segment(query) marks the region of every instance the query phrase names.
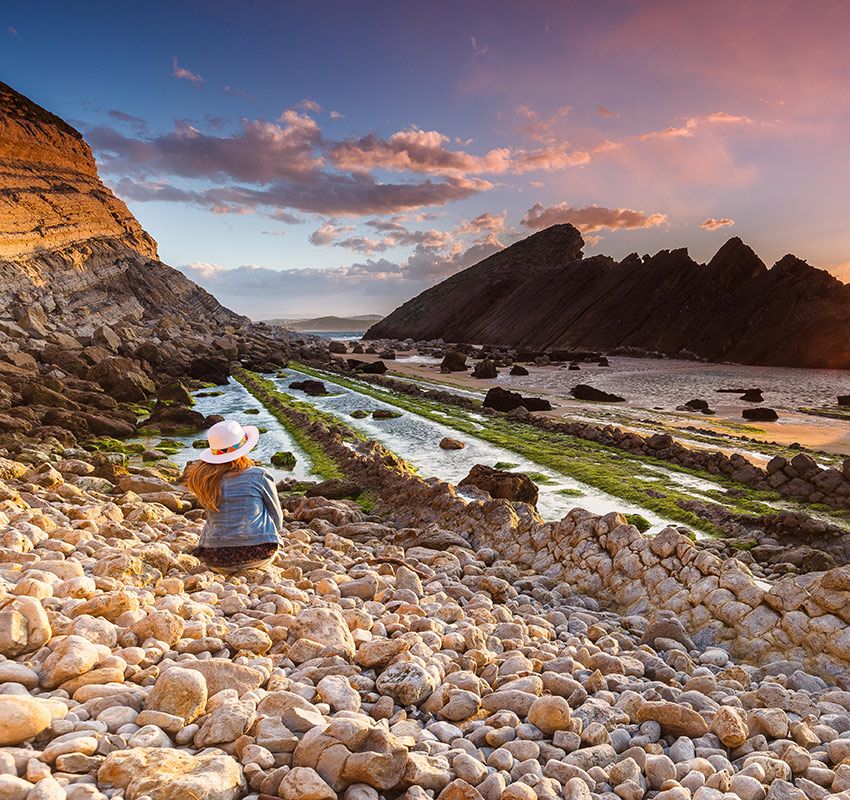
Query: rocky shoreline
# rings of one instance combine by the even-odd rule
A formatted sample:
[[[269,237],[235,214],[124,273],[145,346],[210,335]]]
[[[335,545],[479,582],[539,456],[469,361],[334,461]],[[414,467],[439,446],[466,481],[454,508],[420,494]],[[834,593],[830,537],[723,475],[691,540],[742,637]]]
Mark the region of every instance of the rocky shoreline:
[[[820,799],[842,796],[850,747],[850,701],[846,623],[850,584],[846,568],[764,585],[742,563],[718,558],[672,529],[648,540],[616,513],[599,517],[577,510],[557,524],[541,524],[530,507],[501,500],[464,500],[448,484],[415,476],[376,443],[352,444],[311,418],[297,419],[348,471],[383,497],[371,515],[350,501],[290,496],[281,552],[273,567],[226,579],[208,571],[190,553],[204,522],[189,496],[136,466],[120,483],[97,477],[83,450],[41,466],[3,460],[1,572],[5,593],[0,610],[0,714],[2,718],[0,797],[16,798],[175,800],[182,797],[303,799],[520,800],[659,797],[663,800],[786,797]]]
[[[850,782],[850,568],[785,568],[747,553],[724,559],[722,541],[695,541],[674,527],[647,538],[616,511],[600,516],[576,508],[559,522],[544,522],[530,504],[493,498],[476,483],[463,491],[437,478],[422,478],[391,452],[305,404],[294,403],[255,373],[284,367],[291,349],[284,330],[239,318],[157,259],[155,243],[102,183],[80,133],[0,83],[0,177],[13,211],[0,240],[0,454],[0,800],[737,800],[847,800]],[[192,555],[206,516],[164,457],[179,441],[129,447],[125,436],[200,431],[214,420],[192,409],[191,390],[223,382],[235,374],[271,412],[295,431],[314,469],[332,478],[301,493],[291,480],[278,485],[285,511],[279,554],[271,566],[227,577],[212,572]],[[734,457],[713,462],[717,470],[790,485],[798,478],[832,499],[846,496],[834,477],[793,460],[760,474]],[[586,435],[680,459],[697,457],[668,441],[587,430]],[[340,348],[293,337],[298,355],[327,367]],[[811,521],[781,515],[759,521],[772,536],[792,538]],[[514,409],[512,419],[556,426]],[[519,480],[533,500],[534,483]]]

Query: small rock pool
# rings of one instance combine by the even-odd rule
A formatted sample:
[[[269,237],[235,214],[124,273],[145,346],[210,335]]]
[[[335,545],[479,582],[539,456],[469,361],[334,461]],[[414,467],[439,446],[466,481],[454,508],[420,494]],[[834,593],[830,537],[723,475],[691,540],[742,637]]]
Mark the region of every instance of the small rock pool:
[[[261,435],[257,446],[250,456],[263,465],[276,479],[291,478],[298,480],[319,480],[311,471],[312,465],[308,456],[295,442],[283,426],[256,398],[234,379],[230,378],[228,384],[194,392],[195,401],[194,410],[206,415],[219,414],[229,419],[234,419],[243,425],[252,425],[265,430]],[[205,432],[184,436],[165,435],[139,438],[130,441],[139,441],[152,448],[161,439],[177,440],[186,446],[168,459],[182,468],[188,462],[196,459],[200,451],[192,446],[195,441],[205,439]],[[271,456],[280,451],[291,451],[296,457],[296,467],[292,470],[282,470],[270,465]],[[250,409],[256,409],[259,413],[245,413]]]

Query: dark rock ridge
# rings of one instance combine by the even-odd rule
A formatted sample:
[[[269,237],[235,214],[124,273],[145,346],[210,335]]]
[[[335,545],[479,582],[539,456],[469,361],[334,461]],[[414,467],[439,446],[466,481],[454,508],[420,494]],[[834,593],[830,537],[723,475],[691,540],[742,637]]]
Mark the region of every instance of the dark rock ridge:
[[[736,236],[725,243],[707,265],[693,261],[685,248],[661,251],[653,256],[630,255],[619,262],[607,256],[582,257],[583,238],[575,228],[566,223],[540,231],[412,298],[367,331],[366,338],[431,340],[441,338],[447,342],[473,342],[534,351],[577,350],[658,354],[763,365],[850,368],[850,286],[788,254],[770,269]]]

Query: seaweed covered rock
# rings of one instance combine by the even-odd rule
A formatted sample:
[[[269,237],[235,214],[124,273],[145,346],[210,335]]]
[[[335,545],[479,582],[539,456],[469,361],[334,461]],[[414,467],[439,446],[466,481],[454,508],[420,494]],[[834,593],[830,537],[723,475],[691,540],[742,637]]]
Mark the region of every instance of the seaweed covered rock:
[[[272,465],[281,469],[291,470],[295,468],[297,461],[296,456],[290,451],[279,451],[272,455],[270,460]]]

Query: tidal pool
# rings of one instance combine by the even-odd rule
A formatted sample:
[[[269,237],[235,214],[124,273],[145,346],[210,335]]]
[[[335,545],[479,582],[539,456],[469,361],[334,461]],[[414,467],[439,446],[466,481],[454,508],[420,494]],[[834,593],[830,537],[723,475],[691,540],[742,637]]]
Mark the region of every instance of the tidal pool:
[[[538,511],[543,518],[549,520],[561,519],[571,508],[580,507],[598,514],[616,511],[641,514],[650,522],[655,532],[670,524],[676,524],[643,507],[628,502],[538,464],[515,453],[408,411],[402,411],[402,416],[392,419],[356,418],[351,416],[351,411],[385,409],[398,412],[399,408],[369,396],[329,382],[327,387],[334,394],[312,398],[301,391],[290,389],[289,384],[306,376],[290,368],[281,373],[284,377],[268,375],[280,391],[334,415],[370,438],[383,444],[412,465],[425,477],[435,476],[453,483],[459,482],[475,464],[493,465],[500,462],[513,464],[512,470],[543,475],[549,480],[538,482],[539,488]],[[444,436],[459,439],[467,445],[461,450],[448,451],[440,448],[439,443]],[[570,490],[570,496],[563,494],[563,490]]]
[[[298,480],[318,480],[311,472],[311,462],[308,455],[301,450],[278,420],[248,391],[234,379],[230,378],[228,384],[194,392],[195,400],[194,410],[206,415],[219,414],[229,419],[234,419],[243,425],[251,425],[267,430],[260,437],[257,447],[251,452],[251,457],[262,464],[276,479],[291,478]],[[184,436],[167,435],[138,438],[130,441],[139,441],[152,448],[161,439],[176,440],[187,445],[168,459],[182,467],[188,462],[196,459],[200,450],[192,447],[193,442],[205,438],[205,432]],[[291,451],[297,458],[294,470],[282,470],[270,465],[271,455],[280,451]],[[256,409],[260,412],[256,414],[245,413],[247,409]],[[215,396],[197,396],[217,392],[222,394]]]

